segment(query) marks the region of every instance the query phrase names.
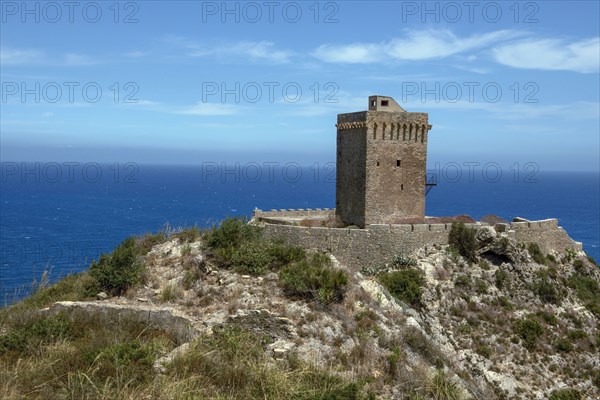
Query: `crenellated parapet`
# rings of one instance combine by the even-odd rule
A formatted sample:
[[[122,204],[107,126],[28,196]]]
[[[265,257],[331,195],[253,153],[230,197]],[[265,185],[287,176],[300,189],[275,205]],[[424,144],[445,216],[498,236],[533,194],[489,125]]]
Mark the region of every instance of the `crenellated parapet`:
[[[253,223],[263,226],[266,237],[282,239],[291,244],[299,245],[308,249],[330,252],[344,264],[351,268],[358,268],[381,265],[400,253],[409,255],[427,246],[442,246],[448,244],[448,238],[452,223],[392,224],[372,224],[362,228],[355,227],[335,228],[320,226],[304,226],[299,222],[304,217],[309,218],[335,216],[335,209],[312,210],[275,210],[267,211],[255,210]],[[569,249],[577,251],[583,250],[581,243],[575,241],[559,226],[556,218],[538,221],[515,222],[508,224],[494,224],[495,230],[520,243],[536,243],[544,253],[556,252],[562,253]],[[491,225],[478,222],[464,225],[476,229],[480,229]],[[296,217],[296,223],[287,219]]]
[[[265,211],[258,209],[253,210],[253,219],[266,218],[294,218],[317,217],[330,217],[335,215],[335,208],[308,208],[306,209],[272,209],[268,211]]]

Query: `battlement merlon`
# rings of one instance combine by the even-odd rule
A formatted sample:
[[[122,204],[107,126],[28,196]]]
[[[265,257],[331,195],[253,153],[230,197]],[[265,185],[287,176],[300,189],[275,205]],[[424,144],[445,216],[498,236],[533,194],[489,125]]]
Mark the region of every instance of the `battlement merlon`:
[[[426,124],[427,130],[432,130],[432,125],[428,123],[428,113],[416,112],[407,112],[397,113],[374,111],[360,111],[357,112],[338,114],[336,128],[343,130],[357,128],[363,128],[374,123],[384,123],[405,125],[409,126],[410,124],[422,126]]]
[[[344,130],[358,128],[363,128],[376,123],[397,124],[410,126],[412,124],[421,128],[426,124],[427,130],[432,130],[432,125],[428,124],[428,113],[418,112],[409,112],[403,109],[392,97],[375,95],[369,97],[369,105],[368,110],[348,113],[338,114],[336,127],[340,130]]]

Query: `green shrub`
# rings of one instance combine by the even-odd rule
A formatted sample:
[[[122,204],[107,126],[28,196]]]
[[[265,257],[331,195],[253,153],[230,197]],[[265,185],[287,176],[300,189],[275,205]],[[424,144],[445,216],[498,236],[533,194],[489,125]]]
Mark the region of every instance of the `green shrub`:
[[[253,225],[249,225],[247,219],[243,218],[227,218],[221,222],[219,226],[213,226],[212,229],[207,232],[204,239],[207,245],[213,249],[228,249],[236,247],[245,242],[256,240],[261,237],[261,228]]]
[[[462,275],[458,275],[455,281],[455,285],[463,288],[467,290],[471,288],[472,281],[470,275],[464,274],[460,274]]]
[[[573,261],[573,266],[577,272],[582,273],[585,271],[585,266],[584,262],[580,259],[578,258]]]
[[[535,348],[538,338],[544,334],[544,330],[540,323],[532,318],[526,317],[515,322],[513,326],[513,331],[523,342],[525,347],[529,349]]]
[[[303,260],[292,263],[279,271],[279,282],[287,296],[299,297],[311,300],[315,300],[324,305],[341,301],[344,295],[348,281],[348,276],[346,272],[332,267],[330,258],[326,255],[322,253],[315,253],[310,260]]]
[[[591,277],[584,276],[579,274],[574,274],[569,278],[568,282],[569,286],[575,289],[577,295],[580,300],[584,302],[597,302],[600,298],[600,289],[597,281],[596,281]]]
[[[254,275],[262,275],[270,271],[275,271],[293,262],[300,261],[306,258],[306,254],[305,250],[297,246],[291,246],[281,243],[275,243],[259,240],[248,242],[242,244],[232,252],[230,261],[231,267],[240,273]]]
[[[170,302],[175,300],[181,296],[181,291],[178,287],[173,284],[167,284],[163,289],[160,294],[160,300],[163,302]]]
[[[44,344],[54,343],[61,340],[71,337],[74,333],[71,328],[68,318],[62,314],[46,318],[38,316],[26,321],[23,325],[16,327],[0,337],[0,355],[9,352],[15,352],[19,354],[26,354],[31,355],[31,353],[38,350]]]
[[[232,268],[236,271],[243,274],[258,275],[263,275],[269,270],[274,259],[273,255],[270,251],[270,247],[267,243],[259,242],[250,242],[242,244],[232,252],[230,262]]]
[[[475,351],[479,354],[486,358],[490,358],[492,354],[492,350],[489,346],[485,345],[479,345],[476,349]]]
[[[275,271],[286,265],[306,258],[306,252],[300,246],[291,246],[279,241],[266,240],[261,237],[261,228],[253,225],[248,225],[246,220],[238,218],[231,218],[223,221],[220,226],[212,228],[205,236],[205,241],[209,248],[209,255],[221,268],[232,268],[238,273],[254,275],[262,275],[270,271]]]
[[[95,279],[90,276],[88,272],[84,272],[76,274],[68,275],[64,278],[53,285],[37,291],[20,303],[13,306],[22,309],[37,309],[46,307],[57,301],[80,301],[90,296],[88,288],[96,283]]]
[[[185,257],[191,255],[192,251],[192,248],[190,244],[186,244],[182,247],[181,252],[181,257]]]
[[[414,306],[419,306],[422,292],[422,287],[424,284],[424,279],[421,271],[416,269],[406,269],[404,270],[396,271],[380,275],[379,279],[382,285],[395,297],[405,302]]]
[[[579,274],[575,274],[568,278],[568,285],[575,290],[577,296],[585,305],[588,310],[598,317],[600,317],[600,289],[598,283],[594,278]]]
[[[453,222],[451,228],[449,235],[449,245],[454,249],[462,256],[470,262],[476,261],[477,240],[476,239],[476,230],[465,226],[464,222]]]
[[[494,274],[495,280],[495,284],[498,289],[501,290],[507,286],[507,283],[509,278],[509,274],[506,270],[497,269]]]
[[[558,320],[556,316],[553,313],[545,311],[537,311],[535,315],[541,320],[546,323],[550,325],[554,325],[558,324]]]
[[[549,398],[549,400],[580,400],[582,397],[580,393],[577,390],[568,388],[566,389],[562,389],[556,390],[552,392]]]
[[[461,400],[464,396],[463,392],[458,382],[447,376],[443,370],[438,370],[433,377],[428,388],[428,393],[433,399],[446,400]]]
[[[201,276],[200,271],[196,266],[192,268],[185,271],[182,283],[185,290],[190,290],[194,285],[200,278]]]
[[[535,262],[539,264],[545,265],[547,264],[547,260],[546,258],[541,251],[538,244],[536,243],[529,243],[527,248],[531,256],[534,261]]]
[[[477,279],[476,282],[476,291],[481,294],[486,294],[488,290],[488,285],[486,281],[482,279]]]
[[[570,340],[563,338],[559,338],[556,342],[555,346],[558,351],[563,352],[569,352],[573,350],[573,345]]]
[[[146,234],[140,237],[135,237],[135,242],[136,252],[140,255],[145,255],[156,245],[163,243],[167,240],[167,235],[163,232],[153,233]]]
[[[414,352],[421,356],[430,363],[436,366],[436,368],[440,369],[444,367],[444,355],[436,345],[418,328],[414,326],[407,326],[402,333],[402,339],[407,346]]]
[[[195,226],[193,227],[181,230],[172,234],[172,238],[177,238],[183,243],[192,243],[197,241],[201,238],[202,234],[202,230]]]
[[[117,246],[117,248],[109,255],[103,254],[98,261],[94,261],[90,267],[89,274],[97,281],[97,287],[91,286],[90,290],[104,291],[112,295],[122,295],[129,288],[142,281],[144,269],[144,265],[139,258],[140,254],[140,248],[136,246],[136,238],[130,237]]]
[[[417,265],[417,261],[413,258],[406,256],[402,254],[399,254],[394,257],[392,261],[392,265],[395,267],[406,267],[415,266]]]
[[[118,342],[85,354],[84,358],[90,365],[94,365],[97,375],[106,377],[117,376],[125,369],[131,371],[132,382],[137,385],[142,384],[146,381],[146,375],[151,372],[158,353],[158,349],[156,345],[152,343],[146,343],[134,338],[132,341]]]
[[[543,302],[546,303],[560,304],[562,297],[561,293],[557,289],[554,283],[544,277],[540,279],[533,284],[532,288],[535,294],[538,295]]]

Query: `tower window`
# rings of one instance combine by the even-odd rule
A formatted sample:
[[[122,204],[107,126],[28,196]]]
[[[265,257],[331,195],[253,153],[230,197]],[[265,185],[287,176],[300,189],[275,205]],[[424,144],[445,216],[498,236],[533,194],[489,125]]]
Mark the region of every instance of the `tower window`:
[[[403,184],[401,184],[401,190],[403,190]]]
[[[380,166],[380,162],[378,160],[376,163],[376,166]]]
[[[382,100],[381,102],[381,106],[386,107],[389,105],[389,101],[387,100]]]
[[[376,105],[376,100],[374,100],[371,102],[371,106],[375,107]]]
[[[399,167],[401,166],[401,160],[397,160],[396,162],[396,166]]]

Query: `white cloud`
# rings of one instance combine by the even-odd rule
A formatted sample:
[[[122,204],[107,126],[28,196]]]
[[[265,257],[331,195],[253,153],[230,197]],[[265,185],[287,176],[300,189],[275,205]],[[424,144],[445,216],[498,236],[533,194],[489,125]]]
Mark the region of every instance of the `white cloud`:
[[[345,45],[333,45],[327,44],[319,46],[312,55],[325,62],[340,63],[374,63],[385,59],[406,60],[416,60],[437,59],[482,48],[497,42],[521,36],[522,33],[510,30],[502,30],[460,38],[448,30],[426,30],[422,31],[408,30],[404,37],[395,38],[387,42],[377,43],[356,43]]]
[[[141,58],[149,55],[152,53],[149,51],[130,51],[132,52],[125,53],[125,57],[132,58]]]
[[[521,33],[509,30],[503,30],[482,34],[478,34],[462,38],[458,37],[448,30],[429,30],[425,31],[409,31],[406,38],[397,38],[391,41],[387,46],[386,50],[389,55],[396,59],[405,60],[421,60],[438,58],[442,58],[472,50],[480,49],[493,43],[513,38],[521,35]]]
[[[280,64],[289,63],[293,53],[289,51],[276,49],[275,44],[269,41],[241,41],[232,43],[214,44],[209,45],[198,43],[183,37],[170,35],[165,38],[166,42],[188,50],[187,55],[193,57],[200,57],[241,58],[245,60],[249,59],[253,61],[265,61],[275,64]]]
[[[38,50],[32,49],[19,49],[3,47],[0,50],[0,63],[3,65],[19,65],[40,63],[44,58],[44,53]]]
[[[232,115],[236,114],[238,110],[234,106],[226,104],[207,103],[199,102],[194,106],[188,107],[175,111],[176,114],[186,115],[203,116],[217,116]]]
[[[87,55],[78,53],[74,53],[58,54],[49,58],[44,51],[33,49],[19,49],[7,47],[0,48],[0,63],[5,66],[20,65],[33,65],[37,64],[67,66],[84,66],[96,64],[97,62]]]
[[[565,70],[583,73],[598,73],[600,69],[600,38],[593,38],[585,40],[568,43],[564,40],[550,39],[529,40],[506,44],[493,49],[493,54],[496,61],[501,64],[517,68],[552,70]]]
[[[354,43],[355,44],[343,45],[330,45],[326,44],[320,46],[314,51],[313,56],[323,61],[331,63],[348,63],[352,64],[365,63],[373,63],[382,60],[384,57],[384,45],[380,44]]]
[[[84,54],[71,53],[67,53],[69,54],[66,54],[64,59],[65,63],[65,65],[70,66],[82,66],[93,65],[96,63],[93,59],[88,56]]]
[[[507,103],[505,102],[493,103],[482,101],[470,101],[465,99],[456,102],[440,101],[439,102],[414,100],[406,102],[403,106],[410,111],[443,109],[459,111],[481,111],[488,112],[496,118],[503,120],[512,120],[529,121],[542,119],[546,119],[550,117],[563,120],[580,120],[585,119],[598,120],[600,117],[600,103],[596,102],[582,101],[560,104],[548,104],[548,105],[529,103]]]
[[[244,54],[246,54],[252,58],[257,59],[263,59],[270,62],[280,64],[289,62],[290,60],[291,53],[287,51],[275,50],[274,43],[265,41],[259,42],[241,42],[232,47],[233,52],[238,52]]]

